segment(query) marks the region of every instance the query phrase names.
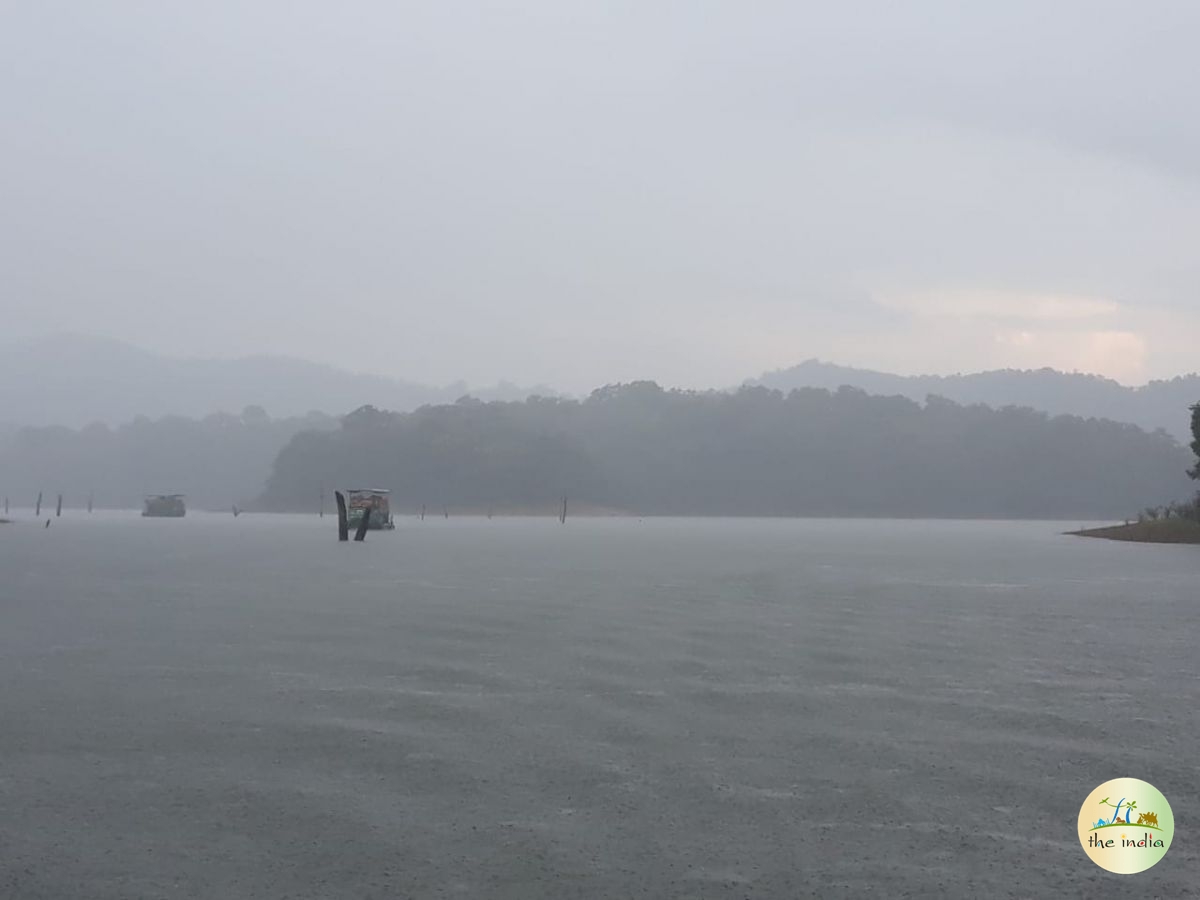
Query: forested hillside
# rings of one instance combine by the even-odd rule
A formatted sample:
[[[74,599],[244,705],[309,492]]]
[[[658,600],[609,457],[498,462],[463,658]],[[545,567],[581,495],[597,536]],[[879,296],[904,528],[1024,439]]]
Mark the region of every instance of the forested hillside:
[[[963,406],[936,397],[923,404],[902,398],[870,396],[856,389],[779,391],[751,387],[734,393],[666,391],[649,382],[598,389],[585,402],[536,398],[520,403],[463,402],[398,414],[363,408],[344,418],[340,430],[297,434],[277,458],[261,503],[277,510],[310,509],[319,486],[361,484],[391,487],[398,511],[445,504],[458,509],[551,509],[565,493],[575,507],[616,509],[639,514],[1051,517],[1110,517],[1131,514],[1151,502],[1166,502],[1187,492],[1190,453],[1170,437],[1109,421],[1049,416],[1026,409]]]

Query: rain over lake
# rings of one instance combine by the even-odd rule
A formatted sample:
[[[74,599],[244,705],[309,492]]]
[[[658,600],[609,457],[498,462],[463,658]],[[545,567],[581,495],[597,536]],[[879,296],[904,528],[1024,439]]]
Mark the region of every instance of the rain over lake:
[[[135,513],[66,514],[47,529],[19,510],[0,537],[0,895],[13,898],[455,897],[548,898],[645,896],[650,898],[1100,896],[1114,879],[1085,858],[1075,828],[1080,803],[1099,782],[1127,774],[1158,786],[1174,806],[1180,838],[1163,863],[1138,877],[1142,896],[1185,896],[1200,878],[1200,859],[1187,832],[1198,802],[1197,548],[1118,544],[1061,536],[1080,522],[571,518],[396,518],[397,530],[339,545],[333,518],[195,513],[178,520],[144,520]]]

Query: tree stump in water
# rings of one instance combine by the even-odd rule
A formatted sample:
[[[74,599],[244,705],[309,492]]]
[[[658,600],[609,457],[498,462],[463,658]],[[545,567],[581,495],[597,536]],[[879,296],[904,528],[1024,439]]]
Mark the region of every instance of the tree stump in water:
[[[338,513],[338,540],[341,542],[348,541],[349,537],[349,530],[345,498],[342,492],[336,490],[335,497]]]
[[[372,509],[369,507],[364,510],[363,516],[358,526],[354,539],[357,543],[364,541],[369,525]]]

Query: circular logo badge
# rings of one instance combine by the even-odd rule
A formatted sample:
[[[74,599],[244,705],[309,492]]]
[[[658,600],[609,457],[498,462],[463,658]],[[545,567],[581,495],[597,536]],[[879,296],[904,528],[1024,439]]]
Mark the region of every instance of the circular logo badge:
[[[1078,820],[1079,837],[1085,852],[1100,867],[1117,874],[1133,874],[1149,869],[1164,857],[1173,839],[1174,823],[1172,811],[1163,794],[1150,784],[1134,778],[1119,778],[1105,782],[1092,791],[1082,805]]]

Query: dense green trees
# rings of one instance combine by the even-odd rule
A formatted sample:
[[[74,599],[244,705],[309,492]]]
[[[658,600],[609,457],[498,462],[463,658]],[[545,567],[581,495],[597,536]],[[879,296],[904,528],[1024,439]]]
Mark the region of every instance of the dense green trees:
[[[923,405],[903,398],[871,396],[857,389],[778,391],[750,387],[735,393],[667,391],[648,381],[599,389],[583,402],[534,398],[522,403],[483,403],[467,400],[399,415],[365,408],[347,417],[338,431],[298,434],[278,457],[262,501],[270,509],[308,509],[318,484],[368,483],[393,488],[397,513],[426,504],[467,509],[554,510],[563,493],[572,497],[572,509],[605,508],[648,514],[1110,517],[1179,496],[1189,455],[1168,435],[1102,420],[1047,416],[1027,409],[963,406],[931,396]]]

